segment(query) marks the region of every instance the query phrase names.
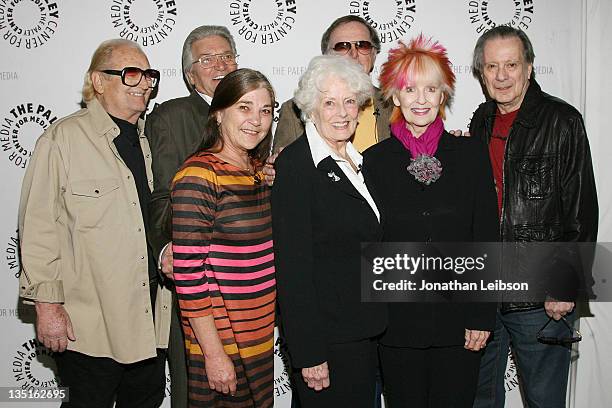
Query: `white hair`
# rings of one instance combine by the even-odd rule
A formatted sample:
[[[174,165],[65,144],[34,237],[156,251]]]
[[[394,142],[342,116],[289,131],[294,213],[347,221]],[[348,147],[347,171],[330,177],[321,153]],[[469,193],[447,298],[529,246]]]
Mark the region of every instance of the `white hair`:
[[[333,55],[323,55],[315,57],[311,60],[307,69],[300,78],[297,89],[294,94],[294,102],[301,111],[301,116],[303,121],[307,120],[314,109],[321,96],[322,83],[331,78],[345,82],[349,89],[356,94],[357,103],[360,107],[370,100],[373,94],[373,86],[370,77],[365,73],[360,65],[344,57]]]

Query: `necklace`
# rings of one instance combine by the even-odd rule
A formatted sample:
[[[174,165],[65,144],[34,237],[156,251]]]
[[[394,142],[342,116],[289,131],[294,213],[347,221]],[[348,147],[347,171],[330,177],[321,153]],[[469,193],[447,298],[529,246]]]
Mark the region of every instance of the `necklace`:
[[[257,172],[252,158],[248,157],[246,167],[244,164],[240,163],[232,158],[230,159],[227,155],[223,154],[217,153],[217,156],[227,163],[243,171],[248,172],[249,176],[253,177],[253,181],[257,185],[261,183],[262,179],[259,173]]]

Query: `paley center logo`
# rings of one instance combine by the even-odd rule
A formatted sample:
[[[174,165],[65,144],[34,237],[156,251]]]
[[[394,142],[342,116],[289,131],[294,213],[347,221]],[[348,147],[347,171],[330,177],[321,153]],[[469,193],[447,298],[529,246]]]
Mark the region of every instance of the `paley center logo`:
[[[416,0],[392,0],[382,1],[349,1],[349,13],[360,16],[378,32],[380,37],[381,43],[390,43],[398,40],[405,36],[414,23],[416,18]]]
[[[26,102],[10,108],[1,120],[0,125],[0,145],[2,150],[7,156],[9,161],[19,168],[25,169],[30,158],[37,138],[48,128],[48,126],[56,121],[57,117],[49,108],[44,105],[31,102]]]
[[[504,376],[504,384],[506,392],[512,391],[519,386],[519,381],[520,381],[515,362],[514,357],[510,349],[508,353],[508,358],[506,370]]]
[[[8,157],[9,161],[19,168],[25,169],[28,164],[36,140],[51,124],[57,120],[57,116],[50,109],[43,105],[32,102],[27,102],[10,108],[0,123],[0,145],[3,151]]]
[[[21,48],[32,49],[40,47],[49,41],[55,33],[59,27],[60,15],[57,3],[51,0],[0,0],[0,38],[16,48]]]
[[[21,274],[20,256],[20,252],[18,230],[17,230],[7,239],[5,251],[5,255],[6,265],[16,278],[19,278]]]
[[[117,34],[122,38],[136,42],[144,47],[151,46],[161,43],[164,39],[168,37],[177,23],[178,15],[177,8],[175,0],[113,0],[110,9],[110,18],[114,28],[117,30]]]
[[[274,347],[274,397],[281,397],[291,392],[291,387],[288,370],[289,364],[288,351],[286,343],[282,337],[277,336]]]
[[[468,2],[468,14],[470,23],[479,35],[497,26],[504,25],[510,26],[525,31],[529,28],[534,19],[534,0],[522,0],[518,1],[514,0],[480,1],[472,0]]]
[[[245,40],[255,44],[267,45],[276,43],[286,37],[296,24],[298,12],[297,11],[296,0],[284,0],[270,1],[245,0],[241,1],[231,1],[229,4],[229,16],[232,26],[237,29],[237,33]]]
[[[54,388],[58,387],[58,382],[54,370],[56,366],[52,356],[53,352],[44,347],[36,338],[28,339],[17,348],[12,356],[11,369],[12,375],[16,382],[18,387],[22,389],[47,388]]]

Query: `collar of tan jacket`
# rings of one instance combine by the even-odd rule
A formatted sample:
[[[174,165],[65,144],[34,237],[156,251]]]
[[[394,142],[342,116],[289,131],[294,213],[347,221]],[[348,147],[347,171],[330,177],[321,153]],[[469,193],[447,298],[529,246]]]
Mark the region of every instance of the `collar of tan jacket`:
[[[87,103],[87,108],[92,116],[92,123],[97,134],[101,137],[106,135],[112,132],[112,139],[120,134],[117,126],[103,107],[96,97]],[[138,120],[138,133],[140,138],[145,138],[144,129],[144,121],[140,117]]]

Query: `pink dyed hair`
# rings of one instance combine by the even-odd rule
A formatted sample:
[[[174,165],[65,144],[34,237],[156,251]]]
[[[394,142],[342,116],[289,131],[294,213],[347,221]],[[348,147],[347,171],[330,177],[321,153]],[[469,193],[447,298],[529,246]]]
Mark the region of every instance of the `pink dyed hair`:
[[[422,33],[415,38],[411,39],[407,46],[401,39],[397,48],[390,49],[388,59],[382,66],[379,82],[385,99],[390,99],[393,95],[406,87],[408,83],[413,81],[415,74],[425,74],[433,66],[442,79],[442,91],[445,97],[438,114],[445,120],[445,109],[452,99],[454,93],[455,79],[447,53],[447,49],[437,41],[433,41],[431,37],[427,39]],[[403,118],[400,110],[396,106],[391,117],[391,124]]]

